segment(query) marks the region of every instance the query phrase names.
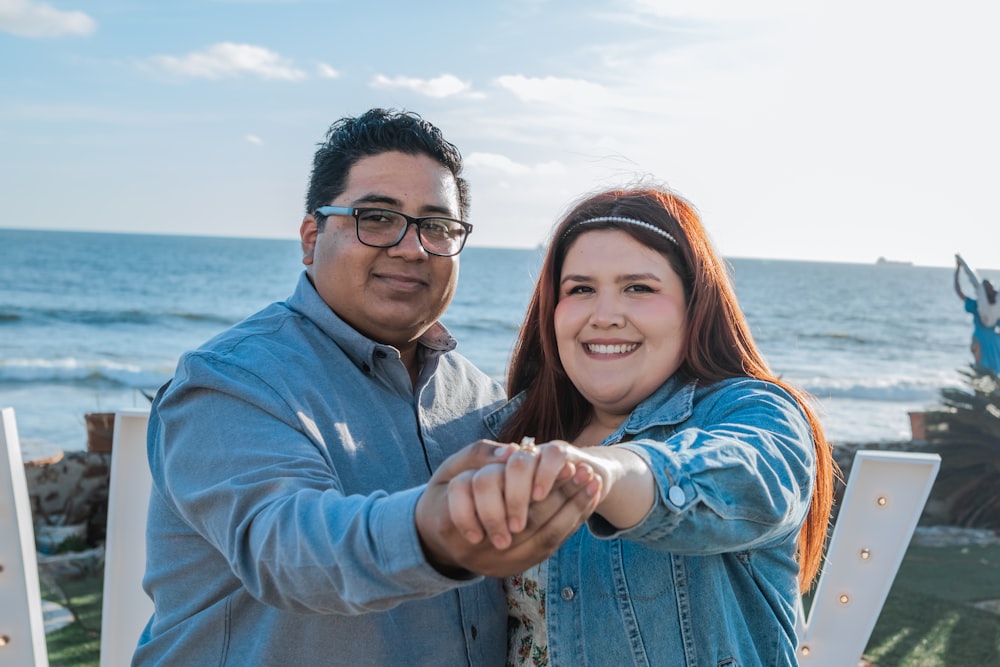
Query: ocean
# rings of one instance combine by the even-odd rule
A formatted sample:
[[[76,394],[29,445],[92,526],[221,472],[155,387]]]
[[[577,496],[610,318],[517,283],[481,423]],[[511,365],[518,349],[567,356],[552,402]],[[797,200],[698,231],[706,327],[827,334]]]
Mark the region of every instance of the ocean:
[[[297,241],[0,229],[0,407],[14,406],[26,459],[86,447],[85,413],[148,406],[147,396],[170,377],[180,354],[273,301],[288,297],[302,268]],[[775,373],[815,395],[828,438],[837,443],[908,440],[910,433],[908,413],[935,405],[942,387],[959,385],[970,360],[971,319],[953,292],[952,269],[894,264],[857,264],[730,258],[736,290],[755,337]],[[541,250],[468,247],[463,251],[458,292],[443,320],[459,341],[459,351],[501,382],[542,256]],[[943,264],[958,249],[943,249]]]

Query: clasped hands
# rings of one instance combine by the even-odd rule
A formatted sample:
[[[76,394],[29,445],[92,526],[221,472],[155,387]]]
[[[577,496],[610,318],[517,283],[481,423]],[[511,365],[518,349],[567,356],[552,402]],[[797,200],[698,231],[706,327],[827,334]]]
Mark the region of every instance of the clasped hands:
[[[457,577],[469,572],[492,576],[507,576],[521,572],[551,555],[595,510],[606,494],[609,472],[604,462],[565,442],[557,441],[535,445],[527,439],[522,445],[504,444],[484,440],[470,445],[448,458],[434,474],[417,504],[416,524],[428,561],[443,573]]]

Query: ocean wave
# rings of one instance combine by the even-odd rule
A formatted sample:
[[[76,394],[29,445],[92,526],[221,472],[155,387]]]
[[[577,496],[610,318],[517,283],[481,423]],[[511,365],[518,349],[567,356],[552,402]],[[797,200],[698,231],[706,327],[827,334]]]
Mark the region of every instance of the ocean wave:
[[[60,359],[36,359],[0,360],[0,383],[35,384],[56,384],[134,388],[149,388],[161,386],[171,375],[174,368],[154,369],[143,368],[134,364],[118,363],[105,360],[93,361],[82,361],[70,358]]]
[[[920,379],[906,378],[862,380],[837,378],[816,378],[795,383],[820,400],[829,399],[851,399],[869,401],[901,402],[906,403],[933,401],[939,398],[941,387],[958,385],[958,381],[948,381],[935,382],[929,379]]]
[[[481,333],[504,333],[517,332],[521,324],[520,320],[516,321],[487,316],[479,316],[473,319],[449,321],[445,323],[448,329],[461,340],[463,339],[462,332],[466,332],[466,335],[481,335]]]
[[[857,333],[831,331],[833,332],[827,332],[803,333],[798,335],[802,338],[813,339],[823,341],[827,340],[840,341],[844,341],[861,344],[867,344],[872,342],[870,339]]]
[[[147,311],[139,309],[121,309],[117,310],[89,309],[24,308],[13,311],[0,311],[0,324],[28,324],[35,322],[81,324],[91,326],[106,326],[122,324],[130,325],[157,326],[167,324],[171,321],[181,320],[185,323],[199,322],[229,326],[240,319],[215,313],[193,312],[177,310],[155,311]]]

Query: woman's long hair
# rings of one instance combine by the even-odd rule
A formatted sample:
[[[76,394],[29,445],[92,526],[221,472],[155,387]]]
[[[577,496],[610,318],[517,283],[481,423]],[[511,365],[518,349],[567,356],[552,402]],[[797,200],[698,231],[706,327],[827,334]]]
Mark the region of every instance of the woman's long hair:
[[[508,375],[508,395],[527,394],[505,425],[500,439],[514,442],[529,434],[541,442],[556,439],[571,440],[579,434],[590,418],[591,406],[570,381],[559,359],[554,323],[560,277],[566,253],[579,234],[601,229],[612,229],[623,232],[664,255],[683,282],[687,307],[685,340],[679,373],[707,384],[734,377],[750,377],[771,382],[787,390],[798,402],[810,423],[816,454],[816,480],[811,506],[799,537],[800,589],[807,590],[820,568],[832,505],[835,469],[831,450],[808,394],[774,376],[757,347],[733,291],[726,265],[716,253],[694,208],[684,199],[662,188],[636,187],[600,192],[581,201],[556,226],[520,332],[516,340]],[[637,225],[611,221],[577,225],[582,221],[605,216],[633,218],[653,225],[674,237],[676,245],[662,235]]]

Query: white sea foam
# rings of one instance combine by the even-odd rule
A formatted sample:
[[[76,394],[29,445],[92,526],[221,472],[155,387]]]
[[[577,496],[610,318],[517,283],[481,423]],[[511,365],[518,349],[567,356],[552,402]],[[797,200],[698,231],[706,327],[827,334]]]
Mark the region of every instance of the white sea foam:
[[[902,402],[927,401],[937,399],[943,386],[956,386],[960,383],[957,377],[935,382],[910,378],[868,378],[862,379],[838,378],[820,379],[802,382],[798,384],[815,397],[822,399],[853,399],[869,401]]]
[[[79,384],[107,384],[138,388],[154,387],[160,385],[169,378],[172,368],[144,369],[137,364],[102,360],[81,360],[73,358],[37,359],[22,359],[0,360],[0,383]]]

